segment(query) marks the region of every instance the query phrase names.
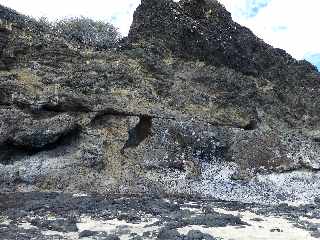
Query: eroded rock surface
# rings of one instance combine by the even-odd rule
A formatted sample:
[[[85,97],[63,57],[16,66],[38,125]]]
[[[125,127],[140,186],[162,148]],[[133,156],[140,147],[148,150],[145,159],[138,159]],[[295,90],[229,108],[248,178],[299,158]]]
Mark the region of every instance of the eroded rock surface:
[[[129,35],[120,42],[118,48],[101,51],[83,47],[79,48],[36,22],[11,10],[0,6],[0,179],[1,191],[56,191],[167,195],[185,195],[270,204],[286,202],[293,203],[312,203],[319,195],[320,167],[319,94],[320,74],[310,63],[296,60],[282,50],[273,48],[256,37],[247,29],[232,21],[230,14],[215,0],[183,0],[177,3],[170,0],[143,1],[136,11]],[[193,237],[198,232],[190,232]]]

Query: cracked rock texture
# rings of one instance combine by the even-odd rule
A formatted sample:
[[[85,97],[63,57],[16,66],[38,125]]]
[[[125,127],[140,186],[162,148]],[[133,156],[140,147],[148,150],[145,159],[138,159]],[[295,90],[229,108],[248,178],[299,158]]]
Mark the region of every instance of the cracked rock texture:
[[[305,61],[297,61],[284,51],[270,46],[259,39],[248,29],[232,21],[230,14],[216,0],[183,0],[177,3],[170,0],[144,0],[135,12],[129,35],[120,42],[117,48],[101,51],[88,48],[78,48],[60,36],[49,31],[39,23],[0,5],[0,187],[2,192],[23,191],[56,191],[136,194],[197,196],[268,204],[285,202],[296,203],[312,203],[320,194],[319,184],[320,180],[320,114],[319,107],[320,75],[314,66]]]

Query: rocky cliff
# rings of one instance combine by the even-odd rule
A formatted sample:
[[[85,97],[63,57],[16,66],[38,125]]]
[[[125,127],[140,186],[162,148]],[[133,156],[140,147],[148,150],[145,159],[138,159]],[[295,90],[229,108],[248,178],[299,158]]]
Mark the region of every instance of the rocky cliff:
[[[134,18],[128,37],[122,40],[117,48],[99,52],[89,48],[78,48],[58,35],[48,31],[38,23],[4,7],[0,6],[0,169],[1,191],[55,191],[166,195],[186,195],[261,203],[298,202],[311,203],[320,196],[320,144],[319,105],[320,75],[314,66],[305,61],[297,61],[281,49],[275,49],[258,38],[248,29],[232,21],[230,14],[216,0],[183,0],[177,3],[170,0],[144,0],[134,13]]]

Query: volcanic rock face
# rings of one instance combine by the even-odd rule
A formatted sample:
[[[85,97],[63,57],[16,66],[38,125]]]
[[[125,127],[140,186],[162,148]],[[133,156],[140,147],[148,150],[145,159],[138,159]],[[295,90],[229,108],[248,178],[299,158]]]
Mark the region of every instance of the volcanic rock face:
[[[296,60],[282,50],[273,48],[256,37],[247,29],[232,21],[230,14],[215,0],[183,0],[178,3],[168,0],[144,0],[136,11],[129,35],[120,43],[118,48],[99,52],[94,50],[77,48],[57,34],[46,31],[41,25],[1,6],[0,17],[3,24],[0,28],[0,191],[25,191],[36,190],[138,194],[172,194],[191,195],[249,202],[272,203],[286,201],[312,202],[320,193],[317,186],[320,180],[319,109],[320,74],[310,63]]]
[[[178,56],[195,60],[204,61],[216,65],[229,67],[247,75],[260,76],[271,78],[282,77],[287,72],[288,68],[293,68],[299,65],[297,61],[280,49],[275,49],[265,43],[252,34],[250,30],[232,21],[231,15],[215,0],[183,0],[178,3],[166,0],[154,1],[143,1],[136,11],[129,35],[129,39],[135,42],[141,40],[159,39],[165,42],[166,46]],[[306,70],[313,67],[306,63]]]

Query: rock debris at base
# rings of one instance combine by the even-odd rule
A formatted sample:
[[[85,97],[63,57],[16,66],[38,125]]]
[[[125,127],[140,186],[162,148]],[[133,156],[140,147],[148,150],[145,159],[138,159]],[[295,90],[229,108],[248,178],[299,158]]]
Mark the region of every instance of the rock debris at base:
[[[166,198],[148,197],[85,195],[54,193],[12,193],[8,194],[1,194],[0,240],[25,239],[41,240],[46,239],[62,239],[111,240],[122,239],[139,240],[143,239],[174,240],[208,240],[225,239],[248,240],[260,239],[267,240],[271,239],[278,240],[284,239],[297,240],[314,240],[320,238],[320,217],[319,204],[313,204],[295,207],[284,204],[277,206],[266,206],[262,205],[188,198]]]

